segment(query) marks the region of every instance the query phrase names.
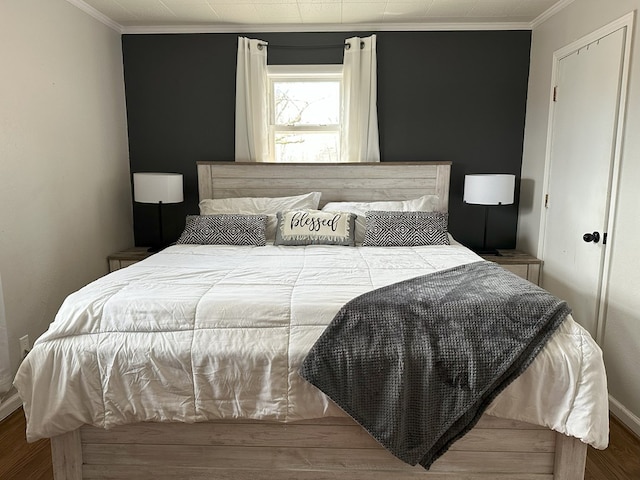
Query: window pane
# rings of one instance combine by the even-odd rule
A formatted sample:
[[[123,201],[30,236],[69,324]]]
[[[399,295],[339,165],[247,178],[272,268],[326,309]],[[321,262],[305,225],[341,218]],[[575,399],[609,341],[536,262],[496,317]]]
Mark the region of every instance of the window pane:
[[[275,138],[276,162],[339,162],[339,134],[331,132],[328,133],[303,133],[299,134],[283,133],[276,133]]]
[[[281,82],[275,81],[274,88],[275,125],[327,125],[339,123],[340,98],[340,83],[336,81],[292,82]]]

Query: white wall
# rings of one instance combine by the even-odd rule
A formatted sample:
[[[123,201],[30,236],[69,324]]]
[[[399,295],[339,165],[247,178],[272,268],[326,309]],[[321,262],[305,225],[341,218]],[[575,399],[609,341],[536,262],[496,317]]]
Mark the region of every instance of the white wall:
[[[616,228],[609,236],[612,259],[610,274],[608,309],[604,339],[602,343],[609,382],[610,393],[613,398],[612,410],[640,434],[640,369],[637,362],[640,356],[640,249],[637,240],[640,236],[640,196],[637,189],[640,184],[640,83],[640,38],[636,24],[633,40],[626,123],[623,143],[620,181],[617,202]],[[518,247],[530,253],[537,254],[543,190],[542,192],[553,52],[640,7],[640,0],[577,0],[533,30],[522,175],[521,207],[518,226]]]
[[[11,364],[9,355],[8,338],[6,322],[2,284],[2,280],[0,275],[0,400],[4,394],[10,390],[13,377],[13,373],[11,369]]]
[[[32,341],[45,331],[66,295],[107,272],[106,255],[133,244],[131,204],[121,43],[120,35],[64,0],[1,0],[0,5],[0,271],[5,302],[11,369],[15,373],[21,359],[17,338],[28,333]]]

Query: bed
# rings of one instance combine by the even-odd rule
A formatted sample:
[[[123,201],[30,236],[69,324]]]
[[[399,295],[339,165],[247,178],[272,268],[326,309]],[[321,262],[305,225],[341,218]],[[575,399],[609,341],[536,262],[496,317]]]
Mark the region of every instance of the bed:
[[[51,437],[55,479],[353,479],[426,479],[493,480],[583,479],[587,443],[604,449],[608,434],[606,380],[600,351],[590,337],[569,316],[529,368],[498,396],[475,426],[428,469],[403,463],[385,449],[329,399],[297,375],[298,366],[340,306],[364,292],[420,275],[482,260],[456,242],[447,246],[395,248],[391,259],[385,248],[320,245],[293,247],[268,245],[263,247],[175,245],[139,263],[105,276],[69,297],[51,327],[22,364],[15,381],[24,402],[30,440]],[[322,192],[321,204],[342,201],[406,201],[425,195],[435,195],[440,212],[447,210],[450,162],[303,165],[297,164],[244,164],[213,162],[198,164],[199,198],[270,197]],[[207,320],[196,329],[184,327],[192,314]],[[208,357],[207,348],[223,351],[224,365]],[[160,308],[170,311],[168,316],[145,315]],[[153,376],[147,372],[148,362],[159,366]],[[184,393],[198,390],[197,400]],[[110,344],[108,353],[96,346]],[[176,291],[180,301],[171,301]]]

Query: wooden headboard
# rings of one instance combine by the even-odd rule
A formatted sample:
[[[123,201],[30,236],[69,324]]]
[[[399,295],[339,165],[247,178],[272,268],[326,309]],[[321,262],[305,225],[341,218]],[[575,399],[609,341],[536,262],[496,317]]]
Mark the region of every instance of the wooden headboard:
[[[427,194],[436,194],[441,200],[440,211],[448,211],[449,185],[451,162],[407,162],[315,164],[220,162],[197,162],[198,174],[199,198],[273,197],[297,195],[313,191],[322,191],[321,206],[332,201],[357,201],[402,200],[415,198]]]

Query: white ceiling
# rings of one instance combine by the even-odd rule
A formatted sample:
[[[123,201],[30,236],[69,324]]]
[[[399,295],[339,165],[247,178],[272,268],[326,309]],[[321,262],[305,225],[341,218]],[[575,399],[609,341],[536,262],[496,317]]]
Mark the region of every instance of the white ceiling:
[[[574,0],[67,0],[110,26],[123,32],[148,31],[212,31],[218,30],[238,31],[250,29],[263,30],[268,26],[270,30],[310,30],[313,25],[324,30],[369,29],[389,30],[396,29],[410,30],[414,29],[473,28],[474,24],[486,28],[529,28],[538,21],[547,17]]]

